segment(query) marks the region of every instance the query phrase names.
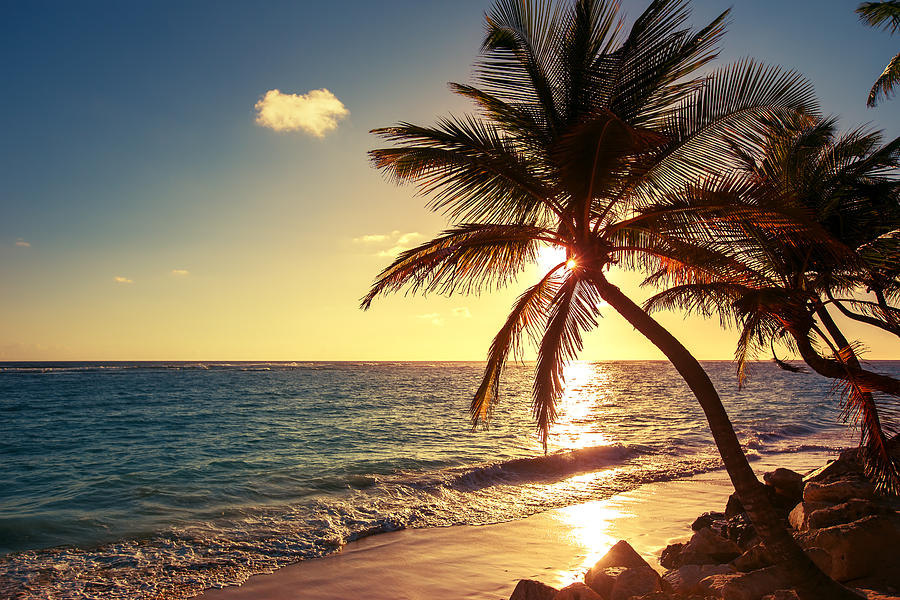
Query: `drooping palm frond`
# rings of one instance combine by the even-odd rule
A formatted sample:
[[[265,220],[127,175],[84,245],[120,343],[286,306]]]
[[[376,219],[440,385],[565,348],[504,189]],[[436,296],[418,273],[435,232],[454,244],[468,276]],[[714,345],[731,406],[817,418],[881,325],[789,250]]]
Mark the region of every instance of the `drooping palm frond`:
[[[522,225],[469,224],[456,227],[425,243],[402,253],[378,275],[370,290],[361,301],[361,308],[368,309],[376,296],[407,288],[411,292],[435,292],[444,294],[477,292],[487,287],[500,287],[506,284],[526,265],[535,262],[537,250],[541,243],[554,243],[554,233],[537,227]]]
[[[546,329],[539,345],[533,388],[533,411],[538,431],[546,452],[550,426],[556,421],[556,405],[564,390],[564,368],[566,363],[577,358],[582,346],[582,333],[590,330],[597,326],[598,307],[601,300],[596,290],[570,271],[568,276],[556,293],[549,308]]]
[[[510,355],[516,356],[520,349],[520,339],[524,331],[528,332],[533,339],[537,341],[540,328],[546,324],[546,315],[550,304],[558,293],[561,283],[561,278],[557,273],[562,264],[551,270],[536,284],[524,292],[517,300],[504,325],[495,337],[490,347],[482,381],[471,402],[470,413],[473,428],[488,423],[499,395],[501,377],[504,366]]]

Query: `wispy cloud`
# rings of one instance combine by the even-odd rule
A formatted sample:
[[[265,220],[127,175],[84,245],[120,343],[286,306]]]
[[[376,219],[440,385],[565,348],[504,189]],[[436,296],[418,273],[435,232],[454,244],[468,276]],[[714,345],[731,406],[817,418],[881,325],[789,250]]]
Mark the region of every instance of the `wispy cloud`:
[[[116,276],[113,278],[114,282],[122,284],[129,284],[133,283],[133,280],[126,277],[120,276]]]
[[[183,269],[172,269],[171,271],[171,275],[179,277],[184,277],[189,275],[191,273],[187,270]]]
[[[440,314],[441,313],[428,313],[426,314],[417,315],[417,318],[420,319],[430,321],[432,325],[439,326],[444,326],[444,320]]]
[[[31,243],[22,239],[23,238],[19,238],[15,243],[16,247],[22,247],[27,248],[31,247]]]
[[[398,230],[394,230],[388,234],[368,234],[353,239],[354,243],[370,244],[374,245],[388,243],[392,246],[377,251],[375,255],[381,257],[395,257],[402,252],[411,248],[415,240],[423,236],[417,232],[412,232],[402,233]]]
[[[323,89],[312,90],[305,94],[285,94],[276,89],[269,90],[255,105],[257,113],[256,121],[258,125],[278,131],[301,131],[320,138],[337,127],[339,121],[350,114],[342,102],[330,91]]]
[[[470,310],[466,307],[453,308],[452,313],[454,317],[465,318],[470,318],[471,314]]]

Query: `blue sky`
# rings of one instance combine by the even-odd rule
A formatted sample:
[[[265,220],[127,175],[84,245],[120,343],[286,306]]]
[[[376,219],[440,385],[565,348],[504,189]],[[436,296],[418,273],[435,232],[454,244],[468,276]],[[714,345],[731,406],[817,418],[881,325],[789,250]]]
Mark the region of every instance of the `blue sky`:
[[[468,81],[489,2],[130,2],[4,2],[0,36],[0,68],[4,92],[0,98],[0,190],[0,359],[481,359],[516,290],[481,299],[386,299],[369,313],[358,312],[357,301],[398,240],[424,239],[444,227],[443,219],[426,211],[410,189],[394,187],[369,167],[365,153],[377,143],[367,130],[402,120],[424,123],[467,107],[447,92],[446,81]],[[866,110],[866,90],[900,45],[900,38],[862,26],[853,12],[856,2],[734,2],[731,25],[722,45],[722,63],[747,56],[804,72],[814,83],[825,112],[840,115],[844,128],[868,122],[892,136],[900,135],[900,99]],[[271,89],[299,95],[326,87],[350,112],[322,139],[299,132],[278,132],[256,125],[254,105]],[[585,358],[643,358],[657,355],[613,316],[586,349]],[[718,332],[717,322],[689,326],[686,337],[700,333],[693,349],[706,358],[729,358],[734,335]],[[707,22],[732,3],[707,0],[694,2],[695,24]],[[866,334],[874,358],[897,356],[891,340]],[[631,16],[643,10],[643,1],[622,3]],[[680,316],[672,315],[667,322],[683,330]],[[385,236],[381,243],[363,241],[368,236]]]

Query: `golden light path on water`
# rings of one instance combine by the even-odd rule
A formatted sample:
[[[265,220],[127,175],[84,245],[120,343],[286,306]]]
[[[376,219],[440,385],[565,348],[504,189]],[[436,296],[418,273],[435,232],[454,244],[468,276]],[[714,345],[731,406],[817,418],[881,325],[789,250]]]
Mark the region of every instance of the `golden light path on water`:
[[[551,442],[558,450],[570,450],[609,445],[617,442],[599,430],[604,404],[612,401],[614,391],[609,388],[610,377],[601,364],[578,361],[567,364],[564,370],[566,390],[558,405],[558,419],[551,432]],[[619,539],[622,522],[634,515],[627,510],[627,504],[614,497],[607,500],[596,501],[570,506],[553,512],[569,532],[567,536],[584,550],[583,563],[575,570],[559,572],[557,576],[562,586],[582,580],[584,572],[596,563]],[[599,487],[603,480],[614,478],[622,469],[611,468],[600,471],[578,474],[560,483],[568,487],[584,486]]]

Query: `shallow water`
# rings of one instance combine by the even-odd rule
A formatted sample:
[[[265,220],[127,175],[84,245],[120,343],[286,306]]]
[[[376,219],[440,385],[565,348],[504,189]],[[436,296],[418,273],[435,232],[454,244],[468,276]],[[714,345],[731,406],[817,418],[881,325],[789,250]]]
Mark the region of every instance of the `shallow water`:
[[[546,458],[534,433],[529,404],[532,365],[509,366],[491,429],[472,433],[466,418],[467,405],[481,375],[479,363],[156,363],[0,364],[0,451],[5,481],[0,496],[0,595],[27,598],[121,598],[186,597],[208,586],[234,582],[297,560],[328,554],[354,538],[399,528],[497,522],[630,489],[646,482],[673,479],[719,466],[700,408],[668,363],[658,362],[573,363],[567,371],[567,390]],[[838,402],[828,381],[809,374],[791,374],[761,363],[746,388],[737,390],[731,362],[705,363],[751,456],[837,449],[855,442],[854,432],[838,425]],[[900,373],[899,362],[880,362],[877,369]]]

